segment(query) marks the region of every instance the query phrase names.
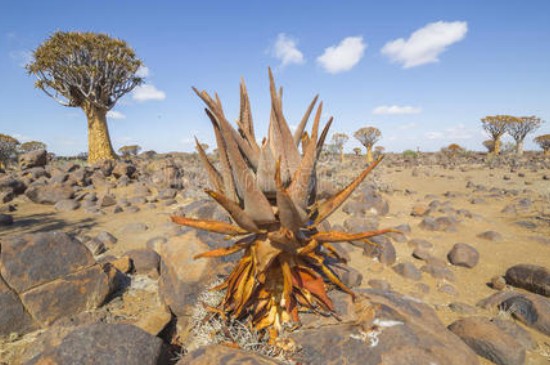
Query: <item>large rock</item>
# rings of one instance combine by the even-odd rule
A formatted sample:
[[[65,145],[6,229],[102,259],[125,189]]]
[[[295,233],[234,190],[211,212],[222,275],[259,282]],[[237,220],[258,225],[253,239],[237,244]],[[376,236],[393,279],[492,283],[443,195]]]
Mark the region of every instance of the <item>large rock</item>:
[[[512,291],[504,291],[495,294],[479,302],[478,306],[488,309],[490,308],[497,309],[508,312],[515,318],[526,325],[543,333],[550,337],[550,300],[540,295],[529,293],[520,293]]]
[[[70,365],[74,364],[85,365],[112,365],[116,364],[133,365],[153,365],[162,364],[166,358],[162,340],[134,326],[126,324],[114,324],[96,323],[91,325],[80,327],[66,336],[58,346],[46,350],[39,356],[28,362],[28,365],[54,364],[59,365]]]
[[[18,195],[24,193],[27,188],[27,187],[24,182],[18,179],[14,178],[10,176],[0,177],[0,191],[3,192],[9,191],[15,193],[13,194]]]
[[[62,200],[70,199],[74,196],[74,192],[71,186],[64,184],[51,184],[47,185],[30,186],[25,192],[25,194],[32,202],[39,204],[49,204],[53,205]]]
[[[512,267],[507,270],[505,276],[506,282],[510,285],[524,289],[550,298],[550,272],[547,268],[540,266],[525,264],[520,264]]]
[[[35,325],[33,320],[25,309],[18,296],[8,287],[4,281],[0,278],[0,337],[8,336],[12,333],[25,333],[35,328]]]
[[[525,363],[525,349],[514,338],[488,319],[481,317],[470,317],[456,321],[449,326],[449,330],[459,337],[479,355],[499,365],[521,365]]]
[[[61,318],[87,310],[95,309],[103,303],[109,293],[109,283],[107,275],[99,265],[95,265],[91,267],[63,277],[32,289],[20,294],[22,301],[27,309],[40,324],[45,325],[49,325]]]
[[[181,236],[175,236],[171,238],[162,246],[160,251],[161,261],[160,270],[161,274],[159,282],[159,294],[164,303],[168,305],[173,313],[178,317],[189,316],[199,293],[206,288],[204,287],[215,279],[215,264],[216,260],[210,259],[202,259],[196,260],[192,258],[198,254],[209,250],[209,247],[198,239],[192,233]]]
[[[448,365],[479,364],[478,359],[474,352],[448,330],[439,320],[433,309],[426,304],[408,299],[395,292],[372,289],[359,291],[359,295],[365,294],[375,310],[374,318],[360,320],[353,324],[343,324],[315,329],[298,331],[291,336],[303,348],[299,354],[305,364],[329,364],[395,365],[416,364],[444,364]],[[361,312],[356,313],[361,317]]]
[[[95,264],[93,257],[85,247],[77,240],[60,231],[32,234],[9,238],[2,241],[2,249],[0,255],[0,273],[9,285],[18,292],[23,292],[43,284],[60,278],[72,273],[89,267]]]
[[[118,161],[112,171],[112,175],[116,178],[118,179],[124,176],[128,177],[132,177],[136,171],[136,167],[132,164],[131,163],[122,161]]]
[[[251,365],[276,365],[281,363],[275,360],[256,353],[247,352],[242,350],[236,349],[221,345],[212,345],[200,348],[190,353],[177,362],[176,365],[202,365],[211,364],[238,365],[242,364]]]
[[[47,163],[47,151],[43,149],[39,149],[25,153],[19,156],[19,165],[22,170],[27,169],[35,167],[44,167]]]
[[[33,319],[41,326],[46,326],[63,317],[70,316],[86,310],[94,309],[103,303],[109,292],[109,286],[108,277],[100,266],[96,263],[88,250],[77,240],[70,237],[66,233],[54,231],[45,233],[30,234],[17,237],[12,237],[2,241],[2,249],[0,255],[0,273],[2,278],[13,292],[23,304]],[[24,316],[11,319],[15,321],[21,321]]]

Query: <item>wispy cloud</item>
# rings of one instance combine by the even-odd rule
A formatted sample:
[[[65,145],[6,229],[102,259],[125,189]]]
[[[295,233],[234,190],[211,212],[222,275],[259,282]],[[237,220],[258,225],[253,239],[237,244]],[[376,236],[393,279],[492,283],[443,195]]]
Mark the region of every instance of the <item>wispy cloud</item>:
[[[279,33],[274,44],[271,48],[270,52],[272,56],[278,59],[283,67],[292,64],[301,64],[305,63],[305,59],[302,52],[297,47],[298,43],[297,40],[289,36],[284,33]]]
[[[351,70],[354,66],[358,64],[362,57],[367,46],[360,35],[356,37],[348,37],[344,39],[337,45],[326,48],[323,54],[316,59],[318,63],[327,73],[335,74]]]
[[[144,65],[143,65],[139,67],[136,73],[136,76],[144,78],[149,76],[150,75],[150,71],[148,67]]]
[[[463,140],[467,140],[471,139],[475,137],[479,129],[468,127],[463,124],[458,124],[458,125],[447,128],[441,131],[432,131],[425,133],[425,137],[430,140],[441,140],[446,139],[450,141]]]
[[[439,21],[439,22],[430,23],[412,33],[408,39],[400,38],[389,42],[385,44],[381,51],[385,55],[393,62],[401,64],[405,69],[439,61],[439,55],[447,49],[451,45],[464,39],[468,29],[467,22],[458,21],[452,22]]]
[[[119,120],[127,118],[125,117],[127,116],[122,113],[118,111],[112,110],[107,113],[107,117],[112,119]]]
[[[19,66],[24,67],[32,61],[32,52],[27,50],[14,50],[9,52],[9,56],[11,60]]]
[[[429,139],[430,140],[436,140],[443,139],[444,135],[442,132],[438,132],[432,131],[433,132],[428,132],[424,134],[425,138]]]
[[[419,107],[408,106],[390,105],[382,105],[373,109],[372,113],[376,115],[395,115],[412,114],[416,114],[421,113],[422,109]]]
[[[144,84],[136,87],[132,93],[132,99],[141,102],[153,100],[158,100],[156,101],[165,100],[166,96],[165,92],[161,91],[151,84]]]

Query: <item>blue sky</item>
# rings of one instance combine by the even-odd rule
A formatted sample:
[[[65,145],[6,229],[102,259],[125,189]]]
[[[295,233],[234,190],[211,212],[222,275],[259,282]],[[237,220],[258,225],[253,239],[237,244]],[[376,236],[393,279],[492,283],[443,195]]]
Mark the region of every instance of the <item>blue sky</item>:
[[[325,107],[324,117],[334,116],[333,132],[346,132],[351,136],[361,126],[374,125],[382,131],[383,137],[379,144],[391,151],[419,148],[428,151],[456,142],[470,149],[482,150],[481,142],[486,138],[480,128],[480,117],[493,114],[536,115],[547,121],[535,134],[550,133],[550,1],[319,1],[232,1],[187,2],[181,1],[91,1],[10,1],[0,5],[0,132],[14,135],[22,141],[31,139],[45,141],[56,154],[75,154],[86,150],[86,121],[81,109],[63,107],[33,87],[34,80],[22,67],[37,46],[56,30],[105,32],[127,41],[147,67],[145,88],[122,98],[108,122],[114,147],[135,143],[160,152],[193,150],[192,136],[213,146],[213,134],[200,100],[191,92],[191,86],[218,92],[230,119],[237,117],[239,79],[244,76],[249,90],[258,138],[264,134],[269,116],[268,65],[274,68],[277,83],[284,88],[284,109],[289,124],[297,124],[312,97],[319,92]],[[525,147],[535,148],[530,135]],[[358,145],[351,137],[348,150]]]

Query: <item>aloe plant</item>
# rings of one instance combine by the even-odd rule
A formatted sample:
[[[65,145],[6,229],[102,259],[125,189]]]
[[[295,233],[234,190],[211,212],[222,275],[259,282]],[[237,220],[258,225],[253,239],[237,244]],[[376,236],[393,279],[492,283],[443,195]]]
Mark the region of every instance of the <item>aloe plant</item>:
[[[197,140],[197,150],[207,172],[212,188],[205,191],[229,213],[233,223],[173,216],[172,220],[179,224],[235,237],[235,241],[229,246],[200,254],[196,258],[225,256],[243,252],[241,257],[225,281],[213,290],[225,290],[225,296],[219,308],[213,309],[223,316],[248,320],[256,330],[267,330],[272,338],[276,338],[286,324],[299,323],[299,311],[310,311],[329,314],[336,310],[327,293],[327,282],[354,296],[327,264],[329,260],[345,261],[330,243],[362,240],[369,244],[368,238],[392,231],[388,229],[356,233],[320,230],[318,226],[336,211],[381,160],[379,159],[363,170],[349,185],[326,201],[317,201],[316,165],[332,121],[331,117],[321,131],[320,126],[323,104],[318,104],[310,134],[304,131],[317,102],[318,95],[311,102],[295,132],[291,133],[282,111],[282,88],[278,92],[270,69],[271,112],[268,135],[259,145],[256,140],[248,95],[244,80],[240,87],[240,111],[236,129],[228,122],[218,96],[211,97],[207,92],[193,89],[206,105],[206,112],[213,126],[219,155],[219,168],[215,167]]]

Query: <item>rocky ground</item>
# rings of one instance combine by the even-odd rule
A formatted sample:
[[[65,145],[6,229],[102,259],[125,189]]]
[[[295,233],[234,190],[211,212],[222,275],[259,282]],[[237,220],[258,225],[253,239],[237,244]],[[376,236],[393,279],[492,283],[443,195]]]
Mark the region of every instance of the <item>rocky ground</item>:
[[[413,159],[390,154],[347,203],[330,220],[330,226],[352,231],[395,226],[401,232],[375,238],[376,247],[355,241],[337,246],[350,265],[332,267],[357,294],[356,301],[336,290],[330,292],[341,320],[304,314],[302,326],[286,336],[284,344],[274,348],[237,323],[227,328],[223,336],[212,334],[217,324],[202,309],[201,302],[217,301],[206,289],[227,272],[232,260],[192,260],[196,254],[225,244],[224,238],[179,227],[170,221],[171,214],[227,220],[226,214],[202,193],[207,178],[194,154],[148,155],[90,167],[76,161],[47,161],[46,154],[39,151],[22,156],[18,167],[0,174],[0,364],[231,364],[235,363],[266,364],[293,363],[316,364],[549,364],[550,356],[550,160],[530,154],[520,159],[498,159],[477,155],[456,158],[429,153]],[[334,192],[348,183],[365,164],[361,157],[347,156],[343,164],[326,158],[319,163],[320,196]]]

